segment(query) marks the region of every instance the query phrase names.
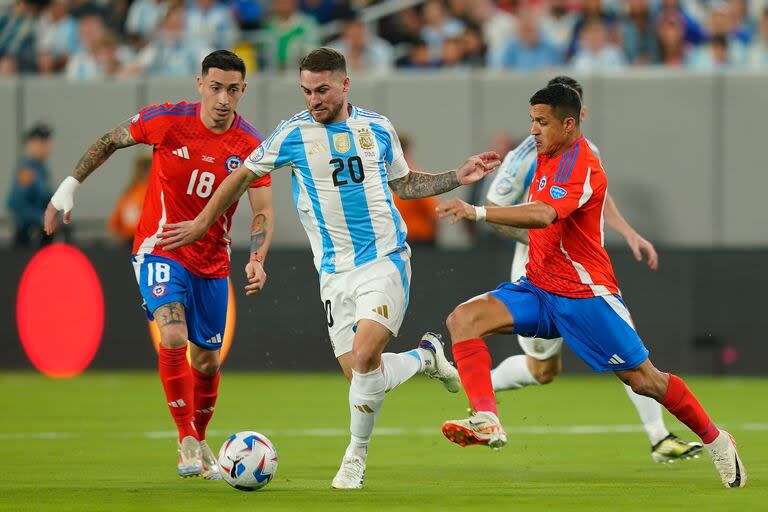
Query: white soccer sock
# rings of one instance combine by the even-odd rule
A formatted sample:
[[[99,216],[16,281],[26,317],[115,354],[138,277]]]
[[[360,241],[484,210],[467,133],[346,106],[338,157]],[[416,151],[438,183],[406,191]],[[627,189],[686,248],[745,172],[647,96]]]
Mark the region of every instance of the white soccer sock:
[[[416,349],[402,353],[386,353],[382,354],[382,366],[385,384],[385,392],[388,392],[412,377],[422,369],[423,365],[423,355],[419,353],[420,349]]]
[[[643,396],[636,393],[632,390],[630,386],[624,385],[630,399],[637,410],[652,446],[668,436],[669,432],[666,427],[663,418],[661,405],[655,400],[649,397]]]
[[[527,364],[527,356],[523,355],[518,355],[509,357],[504,360],[495,368],[491,372],[491,377],[494,391],[498,391],[512,389],[518,389],[527,386],[540,384],[531,373]]]
[[[378,413],[383,403],[385,392],[385,379],[381,367],[367,373],[358,373],[353,368],[349,396],[349,400],[351,416],[350,424],[351,440],[346,452],[346,456],[358,456],[365,459],[367,455],[367,449]]]

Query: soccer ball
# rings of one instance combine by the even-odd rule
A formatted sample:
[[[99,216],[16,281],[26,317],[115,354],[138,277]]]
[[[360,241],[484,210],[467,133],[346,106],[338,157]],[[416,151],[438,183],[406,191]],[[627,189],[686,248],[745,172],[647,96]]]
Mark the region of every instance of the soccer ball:
[[[218,459],[219,469],[224,480],[236,489],[247,491],[255,491],[267,485],[275,475],[278,463],[278,454],[272,442],[265,435],[252,431],[245,431],[231,435],[222,446],[219,452]]]

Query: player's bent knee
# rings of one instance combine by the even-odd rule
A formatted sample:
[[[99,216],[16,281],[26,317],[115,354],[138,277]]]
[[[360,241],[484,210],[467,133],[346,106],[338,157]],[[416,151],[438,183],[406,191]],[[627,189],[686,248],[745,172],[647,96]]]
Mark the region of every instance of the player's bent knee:
[[[624,382],[629,385],[634,392],[639,395],[655,398],[657,394],[656,390],[657,386],[655,386],[653,381],[642,374],[636,373],[637,374],[632,374]]]
[[[220,367],[220,363],[218,358],[214,359],[210,358],[200,358],[193,363],[193,367],[198,371],[204,374],[209,375],[215,375],[219,371]]]
[[[367,372],[372,371],[379,367],[381,363],[381,353],[374,347],[361,347],[353,349],[353,368],[359,372]]]
[[[477,315],[471,308],[464,305],[459,305],[449,315],[446,320],[446,326],[455,342],[458,342],[467,338],[472,337],[470,330],[477,319]]]
[[[160,331],[161,344],[167,348],[180,348],[187,345],[187,330],[185,326],[179,326],[176,325],[172,326],[164,326]]]
[[[561,371],[562,365],[561,361],[559,357],[557,357],[543,361],[535,361],[528,366],[534,378],[538,383],[543,385],[551,383]],[[531,361],[532,358],[528,360]]]
[[[547,370],[535,372],[534,371],[533,376],[538,383],[543,385],[548,384],[554,381],[559,372],[555,371]]]

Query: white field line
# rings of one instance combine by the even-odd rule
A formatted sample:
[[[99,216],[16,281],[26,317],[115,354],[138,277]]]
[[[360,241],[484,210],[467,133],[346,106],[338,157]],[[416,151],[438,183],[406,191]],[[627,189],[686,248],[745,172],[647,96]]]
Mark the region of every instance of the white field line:
[[[0,441],[33,440],[60,440],[97,437],[104,438],[137,439],[171,439],[177,436],[177,431],[166,430],[160,431],[108,432],[0,432]],[[640,424],[617,424],[615,425],[586,425],[552,426],[506,427],[507,435],[589,435],[639,433],[645,431]],[[346,437],[350,434],[347,428],[308,428],[310,429],[264,430],[264,434],[275,438],[286,437],[302,438],[329,437]],[[374,430],[374,436],[435,436],[440,434],[439,426],[434,427],[404,428],[381,427]],[[751,422],[727,426],[733,430],[768,431],[768,423]],[[209,435],[219,437],[231,435],[231,431],[208,430]]]

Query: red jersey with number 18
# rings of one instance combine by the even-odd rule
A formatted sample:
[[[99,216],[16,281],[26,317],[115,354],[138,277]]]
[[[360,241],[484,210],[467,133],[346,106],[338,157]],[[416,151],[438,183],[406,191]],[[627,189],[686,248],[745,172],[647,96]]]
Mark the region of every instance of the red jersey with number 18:
[[[556,220],[546,228],[529,230],[530,247],[529,262],[526,267],[526,277],[536,286],[554,294],[576,298],[591,297],[619,293],[617,284],[609,257],[604,247],[603,212],[607,189],[607,179],[600,160],[591,149],[586,139],[582,136],[561,155],[555,158],[538,155],[536,171],[530,188],[529,202],[541,201],[553,207],[557,214]]]
[[[229,255],[230,240],[228,233],[237,203],[233,204],[211,227],[203,237],[193,244],[168,252],[157,245],[163,225],[193,219],[201,212],[215,191],[228,174],[239,168],[243,161],[261,142],[262,138],[254,128],[237,113],[230,129],[222,133],[213,133],[200,120],[200,104],[182,102],[177,104],[163,103],[144,108],[131,120],[130,129],[132,137],[138,142],[154,146],[151,170],[142,213],[134,240],[133,252],[140,258],[147,253],[169,258],[179,262],[194,275],[206,278],[228,277],[230,260]],[[252,187],[271,186],[271,178],[267,175],[253,182]]]

